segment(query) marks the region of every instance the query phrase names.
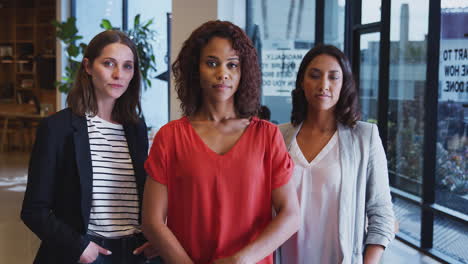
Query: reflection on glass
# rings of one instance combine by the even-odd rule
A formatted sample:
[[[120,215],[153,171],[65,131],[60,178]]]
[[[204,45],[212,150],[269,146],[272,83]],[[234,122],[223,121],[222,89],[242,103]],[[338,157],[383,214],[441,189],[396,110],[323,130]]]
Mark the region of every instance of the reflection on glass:
[[[154,22],[152,28],[156,30],[157,34],[152,42],[153,50],[155,55],[157,72],[152,74],[154,76],[160,76],[164,73],[169,74],[167,53],[168,49],[167,44],[167,13],[170,13],[172,9],[172,0],[133,0],[128,2],[128,24],[129,28],[133,28],[134,24],[134,18],[137,14],[141,14],[140,21],[143,22],[154,18]],[[145,117],[145,121],[150,131],[150,139],[159,128],[168,122],[168,106],[169,98],[167,81],[156,78],[151,78],[152,87],[142,91],[141,100],[142,110]]]
[[[468,31],[466,26],[468,22],[468,3],[464,1],[449,1],[443,0],[441,4],[441,30],[439,68],[439,85],[437,137],[436,154],[436,202],[464,214],[468,214],[468,164],[466,160],[468,155],[468,75],[462,70],[467,67],[468,57]]]
[[[370,23],[379,22],[381,19],[381,0],[362,0],[361,11],[361,24],[366,24]],[[392,4],[393,6],[393,1]]]
[[[360,42],[360,54],[359,87],[359,97],[363,122],[364,121],[377,123],[378,87],[379,61],[380,61],[379,57],[380,33],[370,33],[361,35]]]
[[[420,239],[421,221],[421,209],[419,206],[398,198],[394,198],[393,201],[395,216],[398,222],[399,226],[399,232],[404,234],[404,235],[408,236],[417,241],[421,240]]]
[[[387,158],[391,185],[416,195],[420,195],[421,190],[423,163],[423,156],[424,116],[424,94],[426,75],[427,33],[429,0],[397,0],[392,1],[390,43],[390,75],[388,121],[388,141]]]
[[[344,24],[345,14],[345,0],[325,0],[324,29],[324,43],[334,45],[343,51],[344,48],[344,30],[345,22]]]
[[[252,5],[248,7],[252,12],[252,18],[248,27],[248,33],[253,40],[261,60],[262,78],[262,104],[266,105],[271,111],[271,121],[277,123],[289,122],[292,105],[291,104],[291,92],[295,85],[295,80],[300,63],[305,53],[314,45],[315,27],[314,23],[315,19],[315,0],[308,1],[304,0],[292,1],[261,0],[257,1],[248,1]]]

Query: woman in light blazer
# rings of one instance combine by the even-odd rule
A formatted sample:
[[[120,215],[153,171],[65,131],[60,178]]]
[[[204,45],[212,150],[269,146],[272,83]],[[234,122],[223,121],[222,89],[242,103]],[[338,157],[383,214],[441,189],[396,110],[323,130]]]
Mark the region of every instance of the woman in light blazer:
[[[281,263],[295,264],[306,263],[378,263],[385,248],[394,237],[394,216],[389,187],[386,157],[376,125],[359,121],[357,94],[349,62],[343,53],[332,45],[319,45],[308,52],[301,63],[296,80],[296,87],[292,92],[293,105],[291,123],[279,125],[288,150],[296,165],[293,176],[301,209],[301,225],[299,231],[282,246],[280,253]]]

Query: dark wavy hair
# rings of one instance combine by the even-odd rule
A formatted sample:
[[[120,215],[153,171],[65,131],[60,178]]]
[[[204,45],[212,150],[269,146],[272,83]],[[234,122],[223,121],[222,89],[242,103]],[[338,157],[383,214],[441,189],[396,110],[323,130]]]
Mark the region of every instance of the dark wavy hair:
[[[320,55],[325,54],[333,57],[338,61],[343,73],[343,81],[339,99],[335,108],[335,115],[337,121],[349,127],[354,127],[356,123],[360,118],[360,114],[358,104],[358,94],[349,61],[343,52],[334,46],[319,44],[308,52],[304,57],[299,68],[297,75],[295,88],[292,92],[292,104],[291,123],[296,126],[303,122],[307,116],[308,103],[306,99],[302,85],[305,73],[307,67],[314,58]]]
[[[190,116],[200,109],[202,102],[202,92],[200,82],[199,62],[202,49],[213,37],[218,37],[230,40],[233,48],[237,53],[240,59],[241,71],[241,76],[239,86],[234,96],[235,108],[238,115],[243,118],[252,116],[256,114],[259,107],[259,103],[261,76],[256,51],[252,43],[243,30],[230,22],[217,20],[206,22],[192,32],[189,38],[184,42],[180,52],[172,66],[172,70],[175,78],[175,89],[181,102],[181,106],[184,116]]]
[[[139,62],[137,48],[133,41],[123,32],[116,30],[106,30],[95,36],[90,42],[86,49],[83,57],[89,60],[90,65],[94,64],[95,59],[100,56],[103,49],[108,45],[114,43],[120,43],[129,47],[133,54],[134,58],[134,72],[133,77],[129,84],[127,89],[116,101],[112,111],[112,118],[117,122],[122,124],[133,123],[137,123],[141,112],[140,98],[141,88],[141,76],[139,68]],[[94,115],[98,114],[98,107],[96,99],[95,90],[92,82],[92,78],[86,71],[83,60],[79,67],[73,88],[69,93],[67,99],[67,104],[76,115],[83,116],[87,113]]]

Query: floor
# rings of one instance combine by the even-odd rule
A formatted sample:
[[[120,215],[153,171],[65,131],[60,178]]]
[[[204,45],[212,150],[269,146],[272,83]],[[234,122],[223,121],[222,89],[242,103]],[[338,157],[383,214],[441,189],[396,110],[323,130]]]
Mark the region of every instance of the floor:
[[[32,263],[36,251],[39,245],[39,241],[35,235],[29,231],[21,221],[19,217],[20,210],[26,184],[26,178],[28,162],[28,154],[19,152],[17,153],[0,153],[0,206],[2,214],[0,216],[0,263],[12,263],[23,264]],[[386,251],[383,259],[381,263],[390,264],[398,263],[425,264],[439,263],[431,258],[422,254],[410,247],[397,240],[395,240]]]
[[[39,241],[32,232],[30,232],[20,219],[20,211],[26,185],[26,175],[29,156],[24,153],[8,153],[0,153],[0,206],[2,214],[0,216],[0,263],[16,263],[21,264],[32,263],[36,251],[39,245]]]

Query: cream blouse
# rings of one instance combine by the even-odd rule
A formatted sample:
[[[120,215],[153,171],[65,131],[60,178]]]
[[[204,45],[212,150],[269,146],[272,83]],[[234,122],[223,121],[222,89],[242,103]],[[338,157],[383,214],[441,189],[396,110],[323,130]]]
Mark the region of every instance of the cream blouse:
[[[339,155],[338,133],[336,131],[327,144],[309,164],[298,145],[295,136],[292,140],[289,152],[295,164],[295,168],[293,174],[293,180],[296,188],[301,210],[301,221],[299,231],[290,238],[281,248],[281,263],[295,264],[334,263],[340,263],[343,257],[341,251],[339,240],[338,220],[339,198],[339,194],[341,182],[341,167]]]

